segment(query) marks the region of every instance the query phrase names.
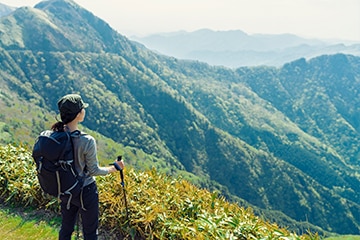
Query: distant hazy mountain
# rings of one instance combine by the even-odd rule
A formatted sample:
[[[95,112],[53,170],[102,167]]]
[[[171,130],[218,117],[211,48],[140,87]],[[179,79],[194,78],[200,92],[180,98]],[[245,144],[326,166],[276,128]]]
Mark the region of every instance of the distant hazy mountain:
[[[15,7],[11,7],[4,4],[0,3],[0,17],[8,15],[10,13],[16,9]]]
[[[347,45],[341,44],[331,44],[324,41],[313,39],[306,39],[290,34],[271,35],[263,34],[259,34],[249,35],[244,32],[239,30],[227,31],[214,31],[207,29],[204,29],[193,32],[187,32],[183,31],[168,33],[161,33],[143,37],[133,36],[130,38],[143,44],[148,48],[169,56],[184,59],[189,59],[202,61],[214,65],[221,65],[229,67],[252,66],[266,65],[275,66],[280,66],[287,62],[295,60],[299,58],[311,58],[322,55],[327,54],[345,53],[346,54],[360,55],[360,44]]]

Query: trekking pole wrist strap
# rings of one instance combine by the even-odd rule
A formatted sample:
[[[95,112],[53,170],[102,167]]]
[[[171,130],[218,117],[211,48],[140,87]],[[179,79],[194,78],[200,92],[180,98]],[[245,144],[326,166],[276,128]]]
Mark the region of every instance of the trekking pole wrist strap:
[[[122,169],[117,162],[114,162],[113,164],[117,171],[122,171]]]

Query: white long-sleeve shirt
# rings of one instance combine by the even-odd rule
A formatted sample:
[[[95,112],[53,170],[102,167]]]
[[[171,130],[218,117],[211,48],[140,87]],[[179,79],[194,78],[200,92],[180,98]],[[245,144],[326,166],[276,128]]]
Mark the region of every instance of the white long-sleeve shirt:
[[[94,176],[105,175],[109,173],[108,168],[104,167],[100,167],[97,156],[97,148],[95,139],[91,135],[78,131],[76,131],[71,133],[74,149],[75,167],[78,172],[79,176],[83,177],[84,185],[82,186],[86,186],[90,184],[95,181]]]

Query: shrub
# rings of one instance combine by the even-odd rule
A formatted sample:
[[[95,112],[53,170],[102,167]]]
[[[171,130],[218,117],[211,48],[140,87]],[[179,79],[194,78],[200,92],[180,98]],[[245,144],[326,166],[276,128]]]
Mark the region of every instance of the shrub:
[[[125,174],[125,189],[120,184],[120,178],[119,174],[97,177],[97,181],[99,190],[101,215],[100,220],[100,226],[117,236],[128,239],[319,239],[318,234],[303,235],[299,236],[255,216],[250,208],[246,209],[236,204],[228,202],[223,198],[214,193],[199,188],[180,178],[174,178],[158,173],[154,170],[143,172],[139,172],[127,167]],[[42,193],[36,178],[35,165],[30,154],[24,147],[8,145],[0,147],[0,196],[2,200],[19,205],[50,209],[56,212],[58,208],[57,200]],[[127,209],[125,203],[125,195],[127,202]]]

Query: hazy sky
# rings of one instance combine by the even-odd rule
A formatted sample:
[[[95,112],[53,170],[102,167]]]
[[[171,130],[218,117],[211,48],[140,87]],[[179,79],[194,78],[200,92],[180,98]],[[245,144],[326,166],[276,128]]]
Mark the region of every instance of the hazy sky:
[[[360,0],[127,0],[74,0],[80,5],[104,20],[120,33],[128,36],[135,35],[141,36],[159,32],[169,32],[181,30],[192,31],[204,28],[215,30],[242,30],[249,34],[258,33],[268,33],[273,34],[290,33],[309,38],[354,40],[360,42]],[[0,0],[1,3],[12,6],[33,6],[41,0]]]

